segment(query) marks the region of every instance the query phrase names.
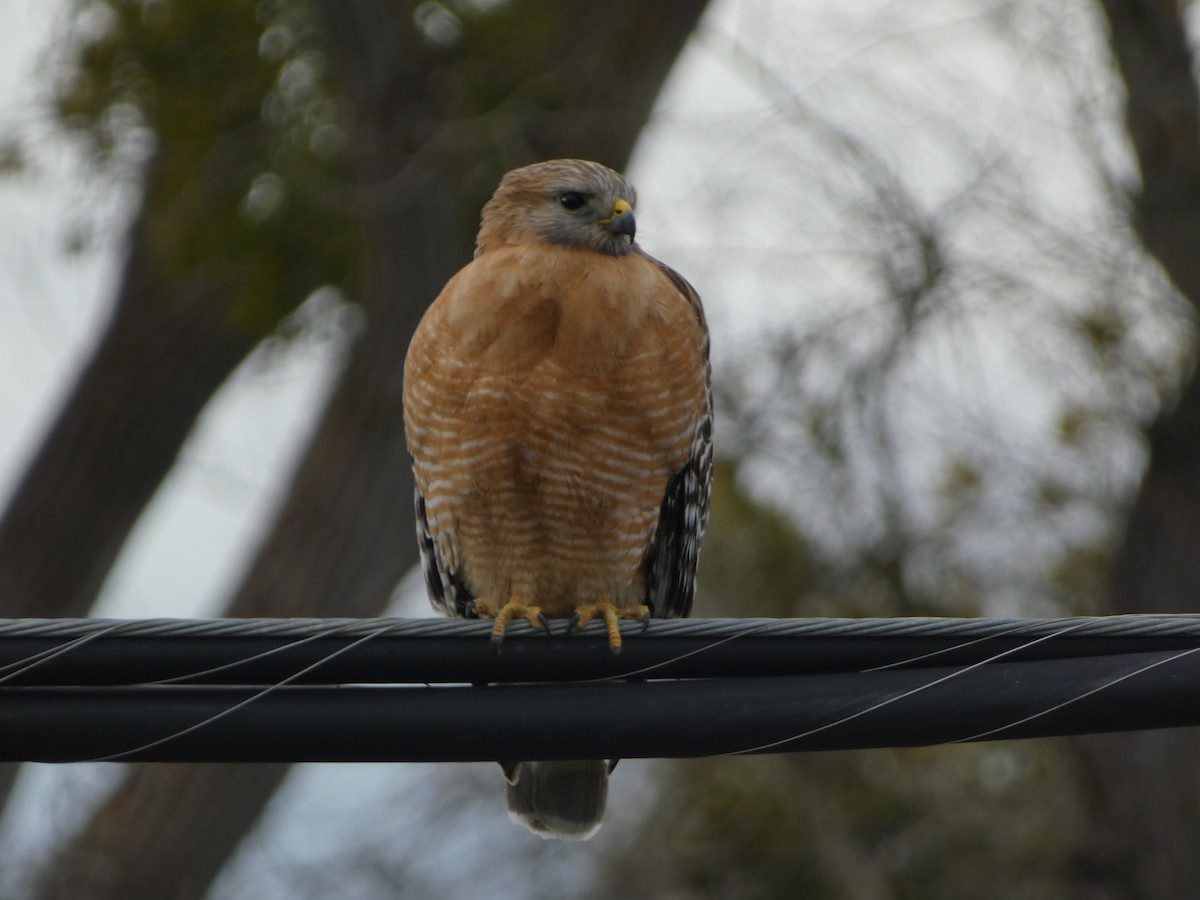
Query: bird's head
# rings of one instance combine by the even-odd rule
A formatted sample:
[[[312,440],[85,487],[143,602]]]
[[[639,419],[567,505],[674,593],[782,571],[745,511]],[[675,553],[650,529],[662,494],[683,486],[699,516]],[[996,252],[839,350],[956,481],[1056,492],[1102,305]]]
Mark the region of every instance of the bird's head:
[[[622,175],[598,163],[581,160],[553,160],[523,167],[507,173],[484,208],[475,256],[500,246],[527,243],[544,243],[576,247],[618,256],[629,252],[634,247],[636,191]]]

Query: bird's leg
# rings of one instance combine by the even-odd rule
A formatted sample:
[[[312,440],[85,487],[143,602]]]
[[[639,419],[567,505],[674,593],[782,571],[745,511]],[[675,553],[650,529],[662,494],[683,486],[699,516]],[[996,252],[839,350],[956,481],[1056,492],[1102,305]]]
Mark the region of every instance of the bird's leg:
[[[526,619],[532,626],[546,630],[547,635],[552,633],[548,622],[540,607],[531,605],[519,594],[513,594],[507,602],[497,608],[485,600],[476,599],[473,603],[475,614],[482,618],[494,618],[495,622],[492,631],[492,641],[499,643],[503,638],[509,622],[514,619]]]
[[[643,604],[627,607],[617,607],[608,597],[598,601],[577,607],[568,623],[567,634],[576,627],[581,628],[594,618],[600,617],[606,625],[611,651],[616,654],[621,652],[622,640],[619,630],[619,620],[624,619],[634,619],[640,622],[648,622],[650,615],[650,608]]]

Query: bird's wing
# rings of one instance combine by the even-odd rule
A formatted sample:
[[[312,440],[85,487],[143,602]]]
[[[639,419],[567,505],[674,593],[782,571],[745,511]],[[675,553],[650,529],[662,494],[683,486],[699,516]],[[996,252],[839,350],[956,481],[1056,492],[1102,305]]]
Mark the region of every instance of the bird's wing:
[[[689,283],[670,267],[656,261],[664,276],[692,309],[697,327],[690,330],[695,345],[693,354],[697,365],[702,365],[703,395],[697,406],[687,461],[669,479],[660,509],[658,523],[645,560],[646,602],[655,617],[684,617],[691,612],[700,544],[708,517],[712,475],[712,406],[708,332],[699,296]],[[688,340],[688,329],[680,332],[681,340]]]
[[[461,565],[450,566],[441,548],[445,547],[445,538],[440,542],[435,539],[429,524],[424,496],[419,487],[414,490],[414,500],[421,565],[431,602],[438,611],[449,616],[475,618],[471,604],[473,599],[465,583]]]

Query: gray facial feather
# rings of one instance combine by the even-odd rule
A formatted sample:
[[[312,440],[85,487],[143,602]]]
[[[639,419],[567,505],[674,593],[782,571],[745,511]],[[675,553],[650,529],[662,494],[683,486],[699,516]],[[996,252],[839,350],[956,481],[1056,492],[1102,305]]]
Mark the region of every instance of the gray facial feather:
[[[554,160],[526,166],[508,173],[484,208],[475,256],[498,246],[531,242],[548,243],[590,249],[612,255],[623,255],[634,247],[632,235],[608,228],[601,222],[612,218],[614,206],[621,199],[636,209],[636,190],[622,175],[598,163],[581,160]],[[583,206],[571,210],[562,203],[562,197],[576,194],[584,198]]]

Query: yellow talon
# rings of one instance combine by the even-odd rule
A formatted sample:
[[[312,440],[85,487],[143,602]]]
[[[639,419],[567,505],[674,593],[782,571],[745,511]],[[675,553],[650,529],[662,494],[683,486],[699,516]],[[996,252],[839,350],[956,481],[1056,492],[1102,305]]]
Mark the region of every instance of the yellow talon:
[[[607,629],[611,651],[615,654],[621,653],[622,641],[619,629],[619,622],[623,619],[633,619],[640,622],[646,622],[650,615],[650,610],[646,605],[640,604],[630,607],[618,607],[609,600],[605,599],[578,607],[570,621],[567,632],[576,627],[583,627],[594,618],[599,617],[604,621]]]
[[[520,595],[513,595],[508,601],[498,608],[487,601],[476,599],[473,604],[475,613],[482,618],[494,618],[495,622],[492,631],[492,641],[498,643],[503,639],[509,622],[515,619],[526,619],[533,627],[543,629],[549,634],[551,629],[540,607],[528,604]]]

